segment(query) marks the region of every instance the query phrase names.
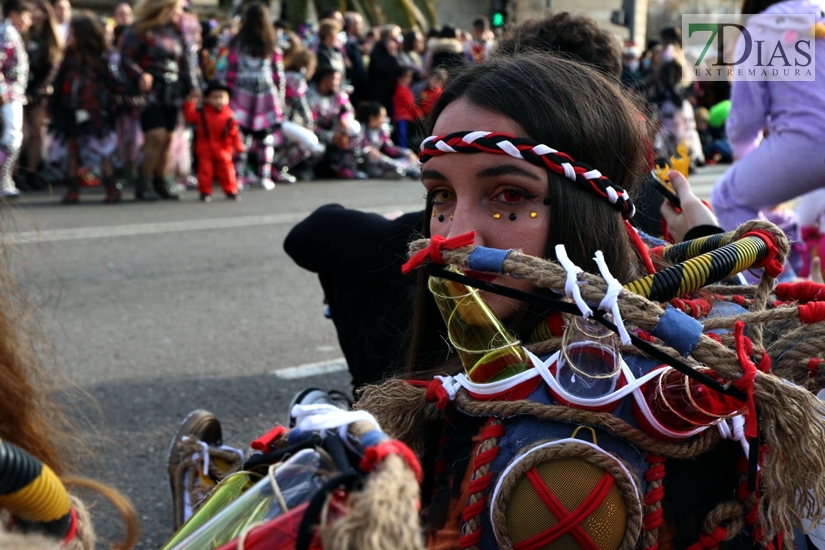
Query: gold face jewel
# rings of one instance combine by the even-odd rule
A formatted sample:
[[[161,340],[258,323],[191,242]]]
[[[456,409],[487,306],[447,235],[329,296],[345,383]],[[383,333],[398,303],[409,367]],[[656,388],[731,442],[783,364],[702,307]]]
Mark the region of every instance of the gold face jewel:
[[[529,213],[531,218],[536,218],[538,215],[538,213],[534,211]]]
[[[493,215],[493,218],[496,219],[500,219],[501,215],[499,212],[495,212]]]

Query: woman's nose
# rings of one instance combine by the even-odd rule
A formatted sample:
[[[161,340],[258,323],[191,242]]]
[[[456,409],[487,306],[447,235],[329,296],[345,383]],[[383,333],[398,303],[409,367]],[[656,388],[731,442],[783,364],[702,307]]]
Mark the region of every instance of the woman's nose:
[[[477,205],[473,205],[466,202],[458,201],[451,217],[446,218],[444,223],[449,223],[449,229],[447,237],[453,237],[467,233],[471,231],[475,231],[475,235],[474,244],[479,246],[484,244],[484,229],[485,225],[481,217],[481,213]]]

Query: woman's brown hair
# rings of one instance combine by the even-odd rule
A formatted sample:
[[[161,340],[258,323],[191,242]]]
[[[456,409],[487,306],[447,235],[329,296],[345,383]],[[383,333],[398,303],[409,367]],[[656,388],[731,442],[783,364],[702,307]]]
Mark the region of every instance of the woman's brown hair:
[[[125,533],[122,541],[111,545],[112,549],[125,550],[136,546],[140,533],[140,519],[134,506],[128,498],[115,489],[90,479],[71,475],[70,458],[89,457],[90,452],[81,439],[76,426],[67,413],[69,402],[81,399],[88,403],[89,397],[58,369],[50,341],[43,333],[41,311],[18,281],[20,272],[25,273],[25,259],[21,259],[19,251],[5,241],[3,230],[9,220],[8,210],[0,211],[0,440],[9,442],[24,450],[52,469],[67,486],[85,488],[101,494],[109,501],[122,518]],[[79,503],[73,503],[80,521],[91,522],[84,507]],[[89,525],[84,531],[92,531]]]
[[[266,6],[256,1],[248,4],[244,10],[239,31],[231,40],[231,44],[250,56],[261,59],[270,57],[274,54],[276,47],[276,36],[274,28],[270,21],[269,12]]]
[[[603,173],[614,182],[630,192],[645,172],[645,129],[642,116],[631,100],[600,72],[585,65],[547,54],[523,54],[518,56],[502,56],[468,68],[452,79],[433,109],[429,122],[430,134],[441,112],[455,100],[462,99],[478,107],[509,117],[522,127],[528,137],[557,149]],[[630,242],[621,217],[606,201],[566,179],[549,172],[549,190],[551,221],[546,258],[555,259],[554,246],[563,244],[571,260],[588,272],[599,273],[592,257],[597,250],[601,250],[613,275],[624,283],[643,274],[641,262]],[[426,274],[420,273],[408,366],[409,375],[427,371],[441,364],[448,353],[442,337],[444,324],[426,285]],[[536,323],[541,312],[531,312],[527,311],[509,325],[520,332],[526,332]],[[424,236],[429,236],[429,223],[432,205],[427,203],[422,231]],[[486,130],[469,127],[465,130]]]
[[[47,0],[34,0],[33,5],[44,11],[45,17],[42,26],[38,29],[32,28],[32,38],[36,39],[40,44],[41,48],[45,48],[46,52],[45,57],[49,64],[56,65],[61,61],[63,47],[59,36],[56,17],[51,2]]]
[[[70,24],[73,39],[73,43],[66,49],[66,55],[77,55],[85,65],[90,65],[98,61],[107,50],[105,35],[105,30],[103,26],[95,16],[90,11],[83,11],[73,17]]]
[[[172,21],[172,16],[175,10],[180,4],[180,0],[143,0],[134,8],[134,20],[133,27],[135,34],[143,34],[154,28],[170,24]]]

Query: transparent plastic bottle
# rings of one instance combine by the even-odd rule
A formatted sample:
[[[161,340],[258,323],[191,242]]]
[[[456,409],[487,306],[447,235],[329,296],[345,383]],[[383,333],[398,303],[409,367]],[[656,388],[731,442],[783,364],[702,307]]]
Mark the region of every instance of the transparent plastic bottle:
[[[336,468],[327,454],[314,449],[305,449],[298,452],[287,460],[270,468],[269,473],[219,513],[175,546],[173,550],[213,550],[236,538],[250,525],[271,520],[288,510],[309,500],[336,472]]]
[[[532,367],[532,363],[521,345],[506,329],[480,296],[477,290],[447,279],[430,277],[428,286],[435,299],[448,330],[449,341],[457,351],[469,379],[477,383],[487,383],[505,379],[520,373]]]

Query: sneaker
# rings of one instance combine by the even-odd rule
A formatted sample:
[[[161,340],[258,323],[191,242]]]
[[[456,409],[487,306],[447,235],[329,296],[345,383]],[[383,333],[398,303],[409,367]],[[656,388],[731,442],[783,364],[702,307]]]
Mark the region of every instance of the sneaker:
[[[276,186],[275,182],[272,179],[268,178],[262,178],[260,181],[260,185],[264,190],[269,191],[274,190]]]
[[[198,189],[198,181],[196,176],[191,175],[186,178],[185,187],[188,190],[194,190]]]
[[[295,405],[313,405],[324,404],[334,406],[346,411],[350,410],[353,402],[345,395],[341,392],[334,390],[328,392],[318,388],[311,387],[301,391],[294,396],[290,404],[288,414],[290,428],[295,427],[295,419],[292,415],[292,410]]]
[[[211,203],[212,199],[212,195],[205,193],[200,193],[200,201],[206,203]]]
[[[346,179],[348,180],[357,179],[356,175],[354,171],[348,168],[343,168],[337,172],[336,176],[340,179]]]
[[[226,199],[230,201],[239,202],[241,201],[241,197],[236,193],[228,193],[230,194],[226,194]]]
[[[244,461],[243,451],[222,444],[222,433],[220,421],[215,415],[200,408],[190,413],[182,422],[171,442],[168,454],[168,472],[174,507],[174,525],[175,531],[188,520],[196,508],[206,497],[218,482],[241,468]]]
[[[360,180],[364,180],[369,179],[369,178],[368,174],[362,171],[358,170],[354,171],[355,179]]]
[[[20,192],[15,186],[11,186],[7,188],[0,188],[0,200],[9,200],[16,199],[20,196]]]
[[[285,170],[281,170],[279,171],[274,171],[272,175],[277,183],[286,184],[292,184],[296,182],[297,178]]]

